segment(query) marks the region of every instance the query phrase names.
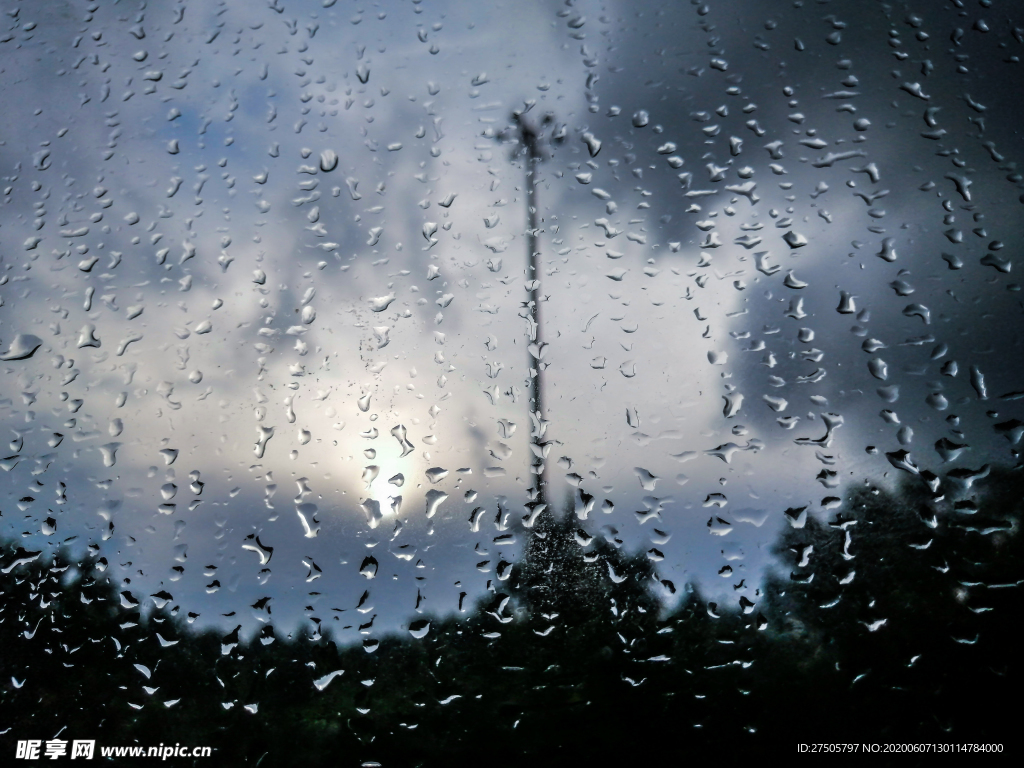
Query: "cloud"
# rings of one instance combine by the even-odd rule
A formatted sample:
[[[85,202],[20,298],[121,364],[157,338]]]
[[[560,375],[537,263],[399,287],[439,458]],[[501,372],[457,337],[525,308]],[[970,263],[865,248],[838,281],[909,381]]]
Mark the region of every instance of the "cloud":
[[[551,494],[610,501],[587,520],[632,549],[674,533],[658,569],[701,581],[721,566],[723,539],[707,534],[707,515],[769,512],[765,525],[735,526],[728,557],[745,553],[751,589],[787,506],[830,512],[843,485],[893,472],[884,454],[906,446],[927,466],[942,469],[931,445],[958,429],[974,464],[1006,454],[968,371],[983,370],[993,397],[1013,389],[1019,371],[1007,322],[1020,308],[1004,259],[1020,214],[1006,164],[1013,113],[980,77],[967,98],[948,72],[925,78],[868,52],[879,31],[843,18],[851,3],[793,9],[760,21],[761,5],[730,10],[694,6],[642,17],[634,3],[572,9],[544,2],[499,9],[457,4],[360,12],[293,1],[274,8],[206,3],[83,11],[62,6],[28,30],[28,10],[10,18],[5,81],[9,133],[0,155],[6,169],[2,349],[32,336],[42,341],[32,357],[3,363],[19,463],[5,477],[6,508],[25,507],[10,532],[100,546],[143,595],[171,586],[209,620],[273,593],[283,615],[351,608],[368,587],[382,616],[399,622],[425,594],[436,611],[454,610],[460,589],[485,589],[491,564],[519,550],[499,537],[522,515],[530,485],[529,365],[543,364]],[[527,349],[526,173],[536,180],[543,348]],[[513,108],[536,120],[549,111],[563,139],[531,170],[508,133]],[[243,544],[252,533],[276,549],[269,575]],[[928,51],[908,23],[900,27],[916,73]],[[357,570],[367,550],[386,564],[371,585]],[[59,508],[57,535],[40,532],[52,508]],[[426,515],[431,491],[449,494],[430,519]],[[380,506],[378,527],[368,526],[366,500]]]

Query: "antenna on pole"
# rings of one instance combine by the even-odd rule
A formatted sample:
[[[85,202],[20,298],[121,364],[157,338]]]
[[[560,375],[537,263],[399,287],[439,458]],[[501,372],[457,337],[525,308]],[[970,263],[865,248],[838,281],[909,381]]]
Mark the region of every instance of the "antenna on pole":
[[[542,360],[545,345],[540,307],[543,298],[541,291],[540,254],[538,244],[538,221],[536,187],[536,168],[545,157],[544,144],[557,144],[565,139],[565,126],[555,128],[549,136],[545,135],[546,128],[555,124],[553,115],[547,112],[536,125],[524,115],[534,106],[531,101],[524,109],[514,111],[512,116],[518,141],[526,157],[526,179],[527,225],[526,234],[527,254],[526,285],[530,296],[523,305],[526,312],[520,314],[528,321],[531,425],[530,448],[532,453],[531,472],[534,478],[529,492],[530,500],[527,505],[531,511],[527,518],[530,525],[548,507],[545,468],[545,459],[550,446],[545,440],[547,422],[544,418],[544,399],[543,372],[546,365]]]

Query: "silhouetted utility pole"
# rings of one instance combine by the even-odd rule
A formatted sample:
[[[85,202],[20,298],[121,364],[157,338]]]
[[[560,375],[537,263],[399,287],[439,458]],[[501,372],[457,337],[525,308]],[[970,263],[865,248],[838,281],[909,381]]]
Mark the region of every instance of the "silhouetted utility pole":
[[[525,118],[525,111],[516,111],[513,115],[519,141],[526,154],[526,183],[527,221],[526,240],[528,253],[526,286],[529,291],[529,299],[524,305],[529,335],[528,353],[529,357],[531,420],[530,446],[532,454],[531,474],[535,477],[530,490],[530,525],[547,506],[545,467],[546,452],[550,448],[545,439],[547,425],[543,409],[543,371],[546,366],[542,361],[544,346],[540,304],[542,300],[539,264],[540,256],[537,237],[538,225],[536,190],[536,170],[544,155],[542,148],[546,139],[542,130],[555,122],[551,114],[544,115],[538,127]],[[560,143],[565,136],[563,128],[554,130],[546,141]]]

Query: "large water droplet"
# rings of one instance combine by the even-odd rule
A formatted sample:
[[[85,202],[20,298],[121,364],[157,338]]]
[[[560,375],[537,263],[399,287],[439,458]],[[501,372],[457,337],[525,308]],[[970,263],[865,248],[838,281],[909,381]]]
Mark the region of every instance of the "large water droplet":
[[[321,152],[320,159],[320,169],[324,172],[329,172],[334,170],[338,164],[338,157],[335,151],[331,149],[326,149]]]
[[[7,351],[0,355],[0,360],[7,361],[12,361],[28,359],[32,357],[43,342],[39,337],[29,334],[17,334],[11,341]]]

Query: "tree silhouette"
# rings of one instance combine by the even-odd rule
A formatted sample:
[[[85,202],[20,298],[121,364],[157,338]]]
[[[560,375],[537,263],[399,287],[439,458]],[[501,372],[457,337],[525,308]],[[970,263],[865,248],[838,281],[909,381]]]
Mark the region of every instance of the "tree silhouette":
[[[810,642],[818,655],[828,658],[837,686],[850,688],[848,719],[853,727],[895,735],[910,731],[938,737],[953,728],[996,736],[1005,719],[994,705],[984,705],[986,691],[1006,685],[1017,672],[1004,624],[1022,574],[1020,519],[1024,481],[1019,471],[996,468],[983,473],[988,477],[970,505],[954,487],[950,497],[935,497],[911,478],[891,490],[867,485],[848,492],[843,512],[827,523],[810,516],[804,528],[787,530],[775,548],[791,576],[773,578],[766,589],[773,608],[793,635]],[[852,730],[837,717],[832,724],[832,731]]]
[[[847,490],[841,513],[786,529],[775,544],[781,569],[767,580],[758,606],[725,608],[706,601],[696,586],[683,585],[684,601],[670,612],[651,592],[658,575],[644,553],[627,554],[585,532],[571,514],[542,513],[529,530],[519,564],[463,617],[416,617],[421,632],[384,635],[372,654],[359,643],[342,646],[310,624],[285,633],[270,626],[250,638],[244,632],[196,631],[166,594],[141,605],[108,578],[105,562],[95,554],[27,552],[11,542],[0,545],[0,750],[23,738],[95,738],[102,745],[175,743],[213,746],[218,765],[324,764],[344,759],[406,765],[441,765],[474,761],[496,749],[514,763],[576,759],[626,744],[648,759],[674,759],[699,747],[762,748],[810,740],[943,740],[1005,742],[1016,711],[1003,705],[1021,685],[1017,641],[1009,627],[1024,579],[1019,522],[1024,486],[1020,470],[991,467],[947,476],[946,497],[913,479],[887,487],[857,486]]]

